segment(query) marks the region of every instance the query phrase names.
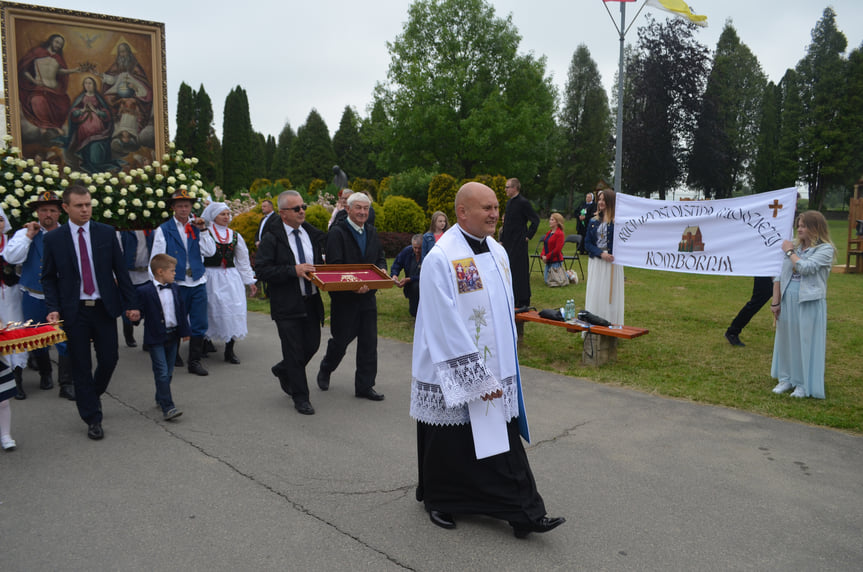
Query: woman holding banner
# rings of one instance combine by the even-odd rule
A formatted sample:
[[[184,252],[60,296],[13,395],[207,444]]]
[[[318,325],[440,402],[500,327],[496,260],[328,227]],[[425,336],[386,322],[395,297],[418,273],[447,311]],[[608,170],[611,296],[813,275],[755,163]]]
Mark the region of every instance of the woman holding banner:
[[[596,216],[589,223],[584,245],[589,257],[586,290],[585,310],[604,318],[614,324],[624,324],[624,275],[622,266],[614,264],[613,245],[615,206],[615,192],[609,188],[598,192]]]
[[[771,375],[779,381],[772,391],[778,395],[793,389],[792,397],[825,397],[824,386],[827,311],[826,306],[826,284],[835,255],[835,248],[831,242],[826,219],[819,211],[806,211],[797,218],[797,241],[783,240],[782,248],[786,256],[780,276],[775,279],[771,306],[776,322],[776,330]]]

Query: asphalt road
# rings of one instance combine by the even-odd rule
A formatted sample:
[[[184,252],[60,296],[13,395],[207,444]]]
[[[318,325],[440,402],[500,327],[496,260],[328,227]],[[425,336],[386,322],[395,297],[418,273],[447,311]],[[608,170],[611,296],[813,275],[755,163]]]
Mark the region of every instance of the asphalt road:
[[[534,441],[527,453],[550,515],[567,517],[568,523],[552,532],[517,541],[506,523],[482,517],[461,517],[454,532],[434,527],[413,494],[416,481],[415,423],[408,416],[411,345],[380,339],[377,390],[387,395],[379,404],[353,397],[353,350],[333,375],[330,391],[321,393],[313,382],[322,352],[309,365],[315,416],[298,415],[270,372],[280,353],[274,325],[266,315],[249,314],[250,336],[235,347],[243,365],[227,365],[218,354],[207,359],[208,378],[178,371],[172,384],[175,401],[186,413],[175,422],[163,422],[156,406],[148,356],[139,349],[121,348],[120,363],[103,403],[105,440],[90,441],[72,403],[57,397],[56,391],[39,391],[36,372],[24,373],[29,399],[13,402],[13,432],[19,450],[0,454],[0,568],[6,572],[44,570],[516,570],[709,570],[858,571],[863,569],[863,439],[838,432],[765,418],[738,411],[678,401],[525,368],[523,372],[527,409]]]

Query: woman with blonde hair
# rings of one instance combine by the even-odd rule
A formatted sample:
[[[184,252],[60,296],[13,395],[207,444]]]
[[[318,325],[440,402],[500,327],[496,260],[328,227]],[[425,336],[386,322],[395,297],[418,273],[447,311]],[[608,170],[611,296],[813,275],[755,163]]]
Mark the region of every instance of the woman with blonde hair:
[[[421,262],[437,241],[443,234],[448,227],[448,219],[446,214],[441,211],[436,211],[432,214],[429,231],[423,235],[422,239]]]
[[[835,248],[831,241],[826,220],[820,212],[809,210],[799,215],[797,219],[797,237],[795,241],[784,240],[781,246],[785,256],[780,276],[774,279],[773,297],[771,309],[776,320],[776,330],[771,375],[779,381],[772,391],[778,395],[793,389],[792,397],[813,397],[823,399],[825,395],[824,384],[827,315],[826,300],[827,281],[835,256]]]
[[[545,263],[544,272],[544,280],[548,286],[548,278],[549,268],[559,267],[562,263],[563,259],[562,251],[565,241],[564,223],[565,223],[564,217],[559,213],[555,212],[550,215],[549,221],[550,229],[546,234],[542,240],[543,246],[540,258]]]
[[[590,221],[585,239],[585,248],[589,255],[585,305],[586,310],[607,320],[614,324],[624,324],[624,280],[623,267],[614,264],[613,243],[616,192],[610,189],[602,189],[597,194],[597,209],[595,217]]]

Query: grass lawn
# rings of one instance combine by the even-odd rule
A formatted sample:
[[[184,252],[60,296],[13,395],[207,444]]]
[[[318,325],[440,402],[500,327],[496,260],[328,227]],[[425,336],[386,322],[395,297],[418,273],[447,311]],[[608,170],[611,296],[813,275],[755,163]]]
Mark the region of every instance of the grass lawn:
[[[828,283],[828,308],[826,400],[793,399],[787,395],[777,396],[770,391],[776,382],[770,377],[773,342],[772,315],[766,305],[740,334],[746,348],[732,347],[724,337],[725,330],[752,292],[752,279],[743,277],[719,277],[625,268],[626,323],[651,330],[647,336],[619,342],[617,363],[597,368],[581,365],[581,336],[538,324],[525,324],[525,345],[519,356],[522,365],[673,398],[730,407],[772,417],[792,420],[863,434],[863,275],[831,274]],[[378,292],[378,327],[380,335],[411,343],[414,325],[401,290],[394,288]],[[532,305],[539,309],[561,307],[569,297],[583,308],[585,283],[559,288],[546,288],[539,270],[531,274]],[[831,235],[837,247],[837,262],[845,263],[847,221],[830,221]],[[268,301],[250,301],[250,311],[268,311]],[[547,229],[546,219],[529,247],[530,253]],[[323,297],[328,313],[328,296]],[[587,271],[587,259],[581,261]]]

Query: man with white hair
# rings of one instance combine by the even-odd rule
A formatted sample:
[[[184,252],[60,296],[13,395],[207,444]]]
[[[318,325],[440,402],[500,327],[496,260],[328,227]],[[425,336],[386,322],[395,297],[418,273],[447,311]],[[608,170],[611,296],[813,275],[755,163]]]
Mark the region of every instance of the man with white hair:
[[[357,342],[356,356],[355,397],[381,402],[385,396],[374,390],[377,367],[377,310],[375,292],[364,285],[358,291],[330,291],[331,305],[331,337],[317,377],[318,387],[325,392],[330,386],[330,375],[337,368],[345,354],[347,346],[356,338]],[[383,249],[374,226],[367,222],[371,203],[369,197],[362,193],[353,193],[347,200],[346,218],[333,224],[327,237],[326,254],[326,264],[373,264],[386,271],[386,261]]]

